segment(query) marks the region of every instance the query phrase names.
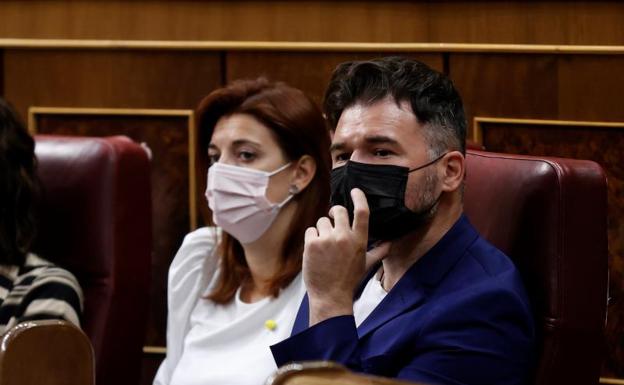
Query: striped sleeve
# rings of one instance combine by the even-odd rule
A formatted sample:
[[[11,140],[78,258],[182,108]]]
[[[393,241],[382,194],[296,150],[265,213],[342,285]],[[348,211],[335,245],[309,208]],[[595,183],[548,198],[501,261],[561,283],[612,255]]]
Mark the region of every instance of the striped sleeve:
[[[32,320],[49,319],[58,319],[65,320],[79,327],[83,304],[83,294],[76,278],[68,271],[53,265],[45,265],[32,268],[25,274],[20,276],[9,294],[0,308],[0,324],[5,324],[7,329],[21,322]]]

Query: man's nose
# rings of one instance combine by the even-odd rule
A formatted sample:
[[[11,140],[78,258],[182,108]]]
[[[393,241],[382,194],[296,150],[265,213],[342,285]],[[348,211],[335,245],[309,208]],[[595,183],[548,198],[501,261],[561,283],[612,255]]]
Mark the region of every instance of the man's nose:
[[[351,153],[349,160],[352,161],[363,163],[366,163],[364,155],[362,151],[360,151],[356,150]]]

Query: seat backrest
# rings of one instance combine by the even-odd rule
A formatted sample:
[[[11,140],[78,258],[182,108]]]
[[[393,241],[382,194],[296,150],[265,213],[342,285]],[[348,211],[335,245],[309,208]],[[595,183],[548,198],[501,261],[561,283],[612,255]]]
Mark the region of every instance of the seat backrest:
[[[89,138],[38,135],[36,139],[36,153],[39,165],[38,171],[43,187],[43,196],[40,209],[41,219],[35,252],[69,270],[77,276],[85,295],[84,312],[82,327],[91,341],[95,352],[98,385],[137,384],[140,376],[142,351],[146,327],[151,249],[151,202],[148,158],[143,148],[126,137]]]
[[[607,239],[607,201],[606,178],[600,166],[592,161],[502,154],[477,151],[467,151],[467,177],[465,193],[465,213],[483,236],[513,259],[523,276],[535,312],[538,337],[540,343],[534,384],[598,384],[603,350],[603,334],[606,320],[608,268]]]
[[[94,359],[93,351],[88,339],[82,331],[66,321],[38,320],[21,323],[8,330],[0,339],[0,384],[5,385],[95,385]]]

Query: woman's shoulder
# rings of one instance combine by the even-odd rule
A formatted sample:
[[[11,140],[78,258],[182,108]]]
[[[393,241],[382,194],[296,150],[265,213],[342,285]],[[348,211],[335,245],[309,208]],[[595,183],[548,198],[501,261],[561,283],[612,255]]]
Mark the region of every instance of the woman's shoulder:
[[[25,262],[21,268],[18,280],[23,280],[24,277],[31,277],[28,281],[34,283],[43,281],[48,282],[54,282],[66,285],[70,287],[82,296],[82,291],[76,277],[70,271],[55,264],[33,253],[28,253]]]
[[[205,247],[212,246],[218,242],[220,235],[220,230],[218,227],[210,226],[204,226],[192,231],[185,236],[183,241],[182,246],[189,245],[193,245],[198,246],[202,245]]]
[[[27,320],[44,318],[59,319],[64,319],[79,326],[84,301],[83,292],[76,277],[69,271],[30,252],[26,257],[24,265],[20,267],[19,275],[15,280],[13,289],[4,304],[20,304],[21,311],[13,315],[20,322]]]
[[[190,232],[185,236],[181,245],[175,256],[170,268],[190,267],[200,263],[208,256],[212,256],[214,253],[220,237],[220,232],[218,228],[214,227],[203,227]]]
[[[169,273],[169,294],[179,293],[183,295],[202,283],[206,279],[212,277],[218,265],[218,258],[215,252],[220,238],[220,230],[215,227],[202,227],[186,235],[170,266]]]

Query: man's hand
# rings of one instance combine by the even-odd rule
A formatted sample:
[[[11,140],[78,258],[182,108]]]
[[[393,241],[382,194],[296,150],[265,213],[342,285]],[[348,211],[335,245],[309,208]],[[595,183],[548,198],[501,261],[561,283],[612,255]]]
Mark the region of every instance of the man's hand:
[[[349,226],[349,218],[346,208],[339,206],[335,206],[330,209],[329,216],[333,218],[333,226],[329,218],[323,217],[318,220],[316,227],[311,227],[306,230],[303,260],[303,275],[308,293],[310,306],[310,326],[329,318],[353,313],[353,298],[354,292],[368,268],[384,257],[389,248],[389,244],[383,244],[367,253],[369,208],[364,193],[358,189],[352,189],[351,194],[354,205],[354,218],[353,225]]]

